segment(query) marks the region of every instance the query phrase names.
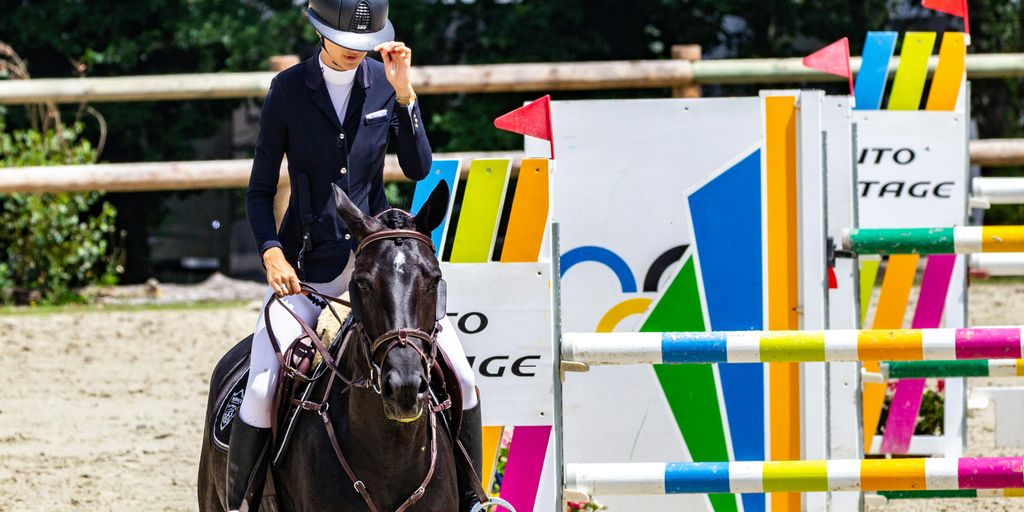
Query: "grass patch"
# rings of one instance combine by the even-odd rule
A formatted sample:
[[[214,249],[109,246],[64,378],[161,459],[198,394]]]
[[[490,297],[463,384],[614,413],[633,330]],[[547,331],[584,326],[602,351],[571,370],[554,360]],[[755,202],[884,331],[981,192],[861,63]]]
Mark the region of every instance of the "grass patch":
[[[244,306],[253,301],[241,300],[239,301],[199,301],[163,304],[75,304],[24,306],[0,306],[0,315],[35,315],[73,313],[114,312],[152,311],[171,310],[210,310],[235,308]]]

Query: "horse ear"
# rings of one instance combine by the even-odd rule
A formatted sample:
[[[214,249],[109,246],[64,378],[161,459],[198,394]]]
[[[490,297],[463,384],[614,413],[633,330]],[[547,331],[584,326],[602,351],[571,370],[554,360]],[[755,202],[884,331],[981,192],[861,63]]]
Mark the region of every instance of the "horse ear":
[[[334,183],[331,183],[336,208],[339,215],[348,227],[350,232],[358,239],[362,239],[379,229],[378,223],[373,218],[366,215],[352,202],[344,191]]]
[[[432,192],[419,211],[415,218],[416,227],[418,231],[429,236],[444,220],[448,210],[450,194],[447,185],[442,181]]]

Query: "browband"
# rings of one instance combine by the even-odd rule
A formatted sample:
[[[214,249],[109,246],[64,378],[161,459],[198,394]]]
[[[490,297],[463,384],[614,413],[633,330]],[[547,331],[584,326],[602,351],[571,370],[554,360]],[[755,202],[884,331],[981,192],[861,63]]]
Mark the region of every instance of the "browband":
[[[415,230],[401,229],[392,229],[388,230],[383,230],[369,235],[360,242],[355,252],[356,256],[367,246],[375,242],[387,239],[406,238],[417,240],[425,244],[434,252],[436,252],[433,242],[431,238]]]

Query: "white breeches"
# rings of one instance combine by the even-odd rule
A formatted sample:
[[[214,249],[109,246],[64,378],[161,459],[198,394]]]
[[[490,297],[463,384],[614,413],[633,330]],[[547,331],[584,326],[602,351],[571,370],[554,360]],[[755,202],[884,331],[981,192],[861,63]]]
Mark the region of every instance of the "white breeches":
[[[267,428],[271,426],[273,394],[276,389],[279,364],[266,329],[263,308],[275,293],[268,285],[261,307],[253,337],[247,386],[239,414],[244,422],[254,427]],[[441,329],[437,339],[439,348],[448,356],[458,377],[463,396],[463,409],[469,409],[476,406],[475,377],[454,327],[446,316],[440,321]],[[291,343],[303,332],[295,319],[276,302],[269,309],[275,336],[283,352],[287,350]],[[310,326],[315,327],[322,309],[308,300],[304,294],[284,296],[281,300]],[[310,283],[314,288],[328,295],[341,296],[346,290],[351,277],[353,258],[350,254],[348,266],[337,278],[328,283]]]

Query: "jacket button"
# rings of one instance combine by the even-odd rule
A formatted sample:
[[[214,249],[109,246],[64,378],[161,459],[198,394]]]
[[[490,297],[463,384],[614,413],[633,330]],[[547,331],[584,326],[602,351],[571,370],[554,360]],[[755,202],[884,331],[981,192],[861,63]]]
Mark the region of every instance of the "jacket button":
[[[347,174],[347,168],[343,167],[342,167],[339,172],[343,175]]]
[[[348,240],[351,238],[351,235],[347,233],[344,236],[345,239]]]
[[[343,133],[339,133],[339,140],[344,140],[345,138],[345,134]]]

